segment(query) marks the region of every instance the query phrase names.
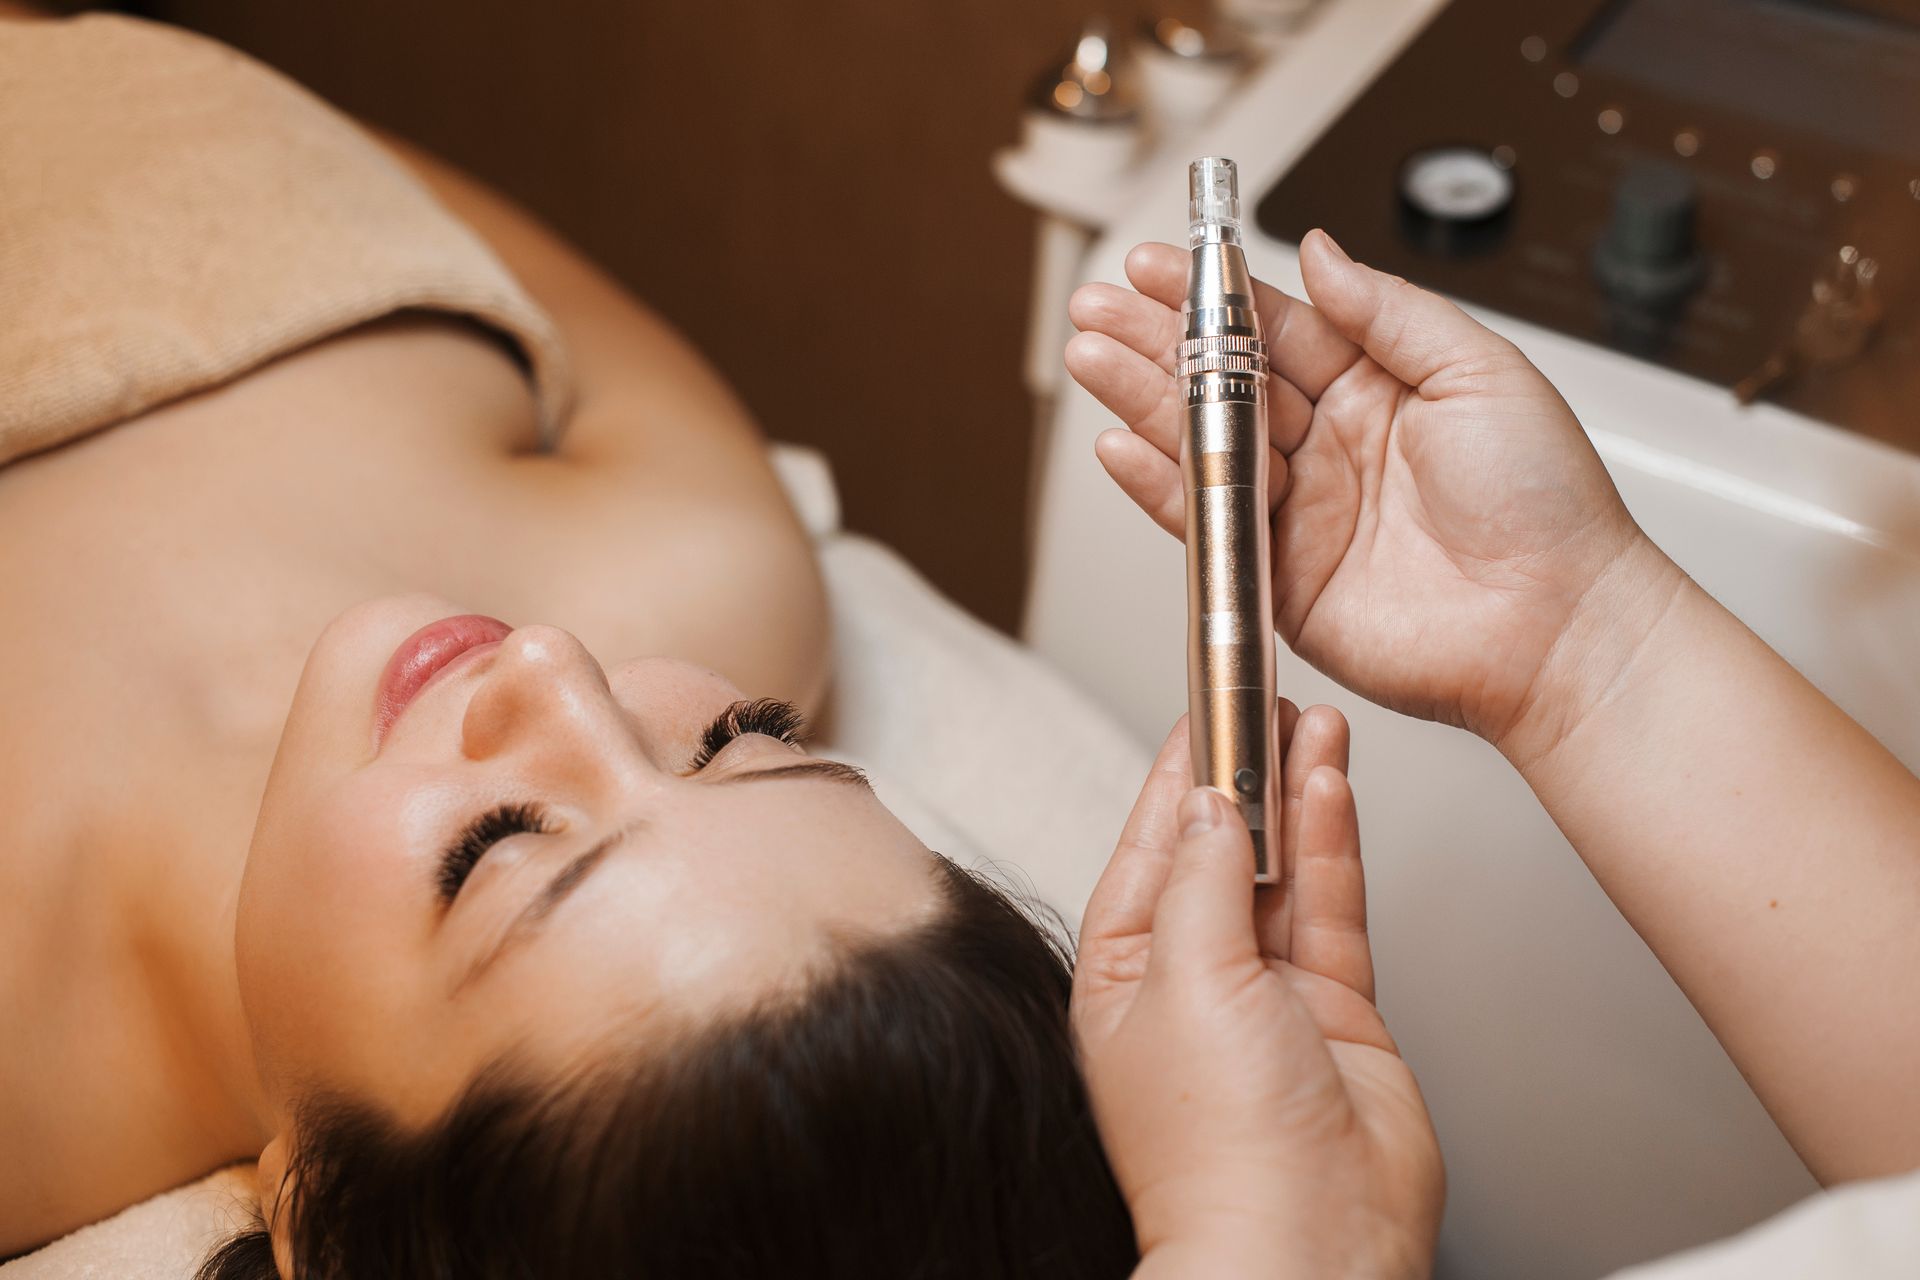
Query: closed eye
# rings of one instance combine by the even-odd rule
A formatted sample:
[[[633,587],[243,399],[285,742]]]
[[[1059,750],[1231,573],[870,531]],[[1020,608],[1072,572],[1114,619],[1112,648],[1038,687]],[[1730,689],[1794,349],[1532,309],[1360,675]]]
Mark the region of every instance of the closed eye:
[[[778,699],[763,698],[736,702],[728,706],[704,730],[699,744],[687,767],[687,772],[699,772],[712,762],[719,752],[738,737],[757,734],[774,738],[790,746],[798,747],[806,737],[805,717],[792,704]]]
[[[477,816],[442,854],[436,875],[436,888],[443,905],[450,907],[477,864],[493,846],[517,834],[546,832],[552,829],[543,810],[535,805],[521,802],[497,805]]]

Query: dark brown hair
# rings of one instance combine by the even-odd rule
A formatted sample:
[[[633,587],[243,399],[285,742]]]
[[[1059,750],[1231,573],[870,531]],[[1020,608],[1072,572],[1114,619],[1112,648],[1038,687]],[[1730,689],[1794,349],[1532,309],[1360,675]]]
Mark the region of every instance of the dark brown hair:
[[[580,1277],[910,1277],[931,1280],[1042,1276],[1067,1280],[1126,1277],[1136,1260],[1129,1218],[1106,1165],[1076,1068],[1066,1017],[1071,972],[1065,946],[993,886],[941,859],[944,908],[932,923],[903,936],[844,944],[834,966],[802,993],[724,1018],[617,1072],[604,1065],[568,1084],[537,1086],[505,1063],[483,1074],[435,1126],[409,1133],[364,1106],[337,1099],[314,1101],[302,1116],[287,1186],[295,1280]],[[267,1280],[277,1274],[264,1228],[231,1239],[202,1266],[199,1280]]]

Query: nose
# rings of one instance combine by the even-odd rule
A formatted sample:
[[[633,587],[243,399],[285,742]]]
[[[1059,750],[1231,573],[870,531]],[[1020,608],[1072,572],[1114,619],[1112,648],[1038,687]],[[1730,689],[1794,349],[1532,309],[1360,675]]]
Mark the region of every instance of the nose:
[[[602,781],[631,784],[648,765],[632,725],[611,691],[604,672],[588,650],[571,634],[548,625],[517,628],[505,639],[468,704],[461,729],[462,750],[470,759],[483,760],[513,754],[534,757],[541,767],[556,768],[585,782],[585,774]]]

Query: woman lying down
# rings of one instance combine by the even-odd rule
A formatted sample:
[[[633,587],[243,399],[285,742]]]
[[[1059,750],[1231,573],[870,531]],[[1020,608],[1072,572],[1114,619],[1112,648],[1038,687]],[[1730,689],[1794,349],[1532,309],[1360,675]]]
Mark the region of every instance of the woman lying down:
[[[1063,947],[993,887],[928,852],[848,767],[803,753],[799,725],[825,683],[822,581],[753,430],[724,388],[655,318],[528,218],[442,166],[372,140],[280,77],[208,41],[125,17],[43,20],[17,11],[0,23],[0,171],[41,175],[33,196],[9,183],[0,350],[1,794],[10,823],[0,896],[0,1257],[11,1256],[222,1165],[257,1158],[262,1222],[208,1262],[207,1276],[936,1274],[1125,1275],[1136,1247],[1073,1065]]]
[[[0,618],[0,801],[9,817],[0,906],[0,1252],[15,1254],[223,1164],[257,1159],[259,1222],[208,1257],[204,1280],[363,1280],[383,1276],[1369,1277],[1416,1280],[1430,1272],[1444,1182],[1431,1118],[1375,1007],[1344,721],[1282,707],[1290,893],[1255,898],[1247,833],[1219,794],[1191,787],[1184,729],[1172,734],[1085,913],[1078,966],[1008,898],[924,849],[847,767],[801,751],[797,725],[825,682],[821,580],[749,425],[708,373],[632,301],[510,207],[417,155],[381,146],[282,79],[216,45],[135,20],[0,19]],[[1372,700],[1474,730],[1502,750],[1697,1008],[1811,1170],[1888,1206],[1884,1275],[1908,1275],[1915,1165],[1920,781],[1700,589],[1636,527],[1568,406],[1520,354],[1447,303],[1368,269],[1316,234],[1301,245],[1308,302],[1254,286],[1274,343],[1276,625],[1297,653]],[[1076,294],[1068,369],[1127,423],[1096,446],[1119,486],[1170,532],[1183,526],[1169,388],[1184,254],[1144,245],[1127,260],[1137,292],[1092,284]],[[1858,1254],[1857,1200],[1839,1201],[1827,1257]]]

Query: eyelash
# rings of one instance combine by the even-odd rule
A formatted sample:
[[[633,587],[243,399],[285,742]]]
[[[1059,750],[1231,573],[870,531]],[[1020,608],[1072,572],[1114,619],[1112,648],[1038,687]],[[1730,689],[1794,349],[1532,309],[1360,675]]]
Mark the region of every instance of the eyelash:
[[[763,698],[731,704],[708,726],[688,767],[688,772],[697,772],[710,764],[720,751],[738,737],[757,734],[774,738],[790,746],[799,746],[806,738],[806,725],[803,717],[792,704],[777,699]]]
[[[476,817],[442,854],[436,878],[442,904],[451,905],[479,861],[499,842],[519,834],[543,834],[553,830],[543,809],[536,804],[514,802],[495,806]],[[766,698],[732,703],[705,729],[687,772],[700,772],[735,738],[754,734],[772,737],[790,746],[800,746],[806,732],[804,719],[794,706],[778,699]]]
[[[544,811],[536,805],[525,803],[508,803],[493,807],[474,819],[442,854],[437,876],[437,886],[442,903],[451,905],[476,865],[494,845],[512,836],[527,833],[545,833],[551,829]]]

